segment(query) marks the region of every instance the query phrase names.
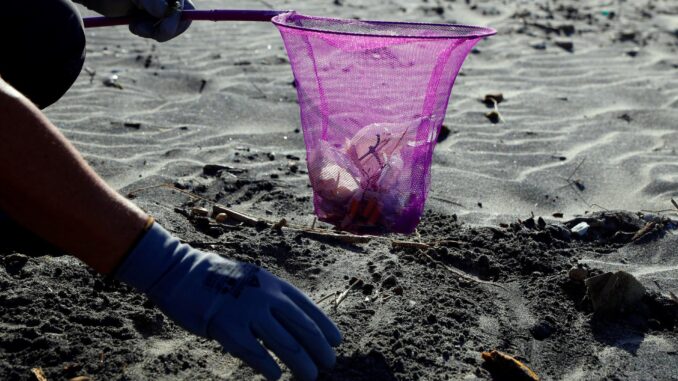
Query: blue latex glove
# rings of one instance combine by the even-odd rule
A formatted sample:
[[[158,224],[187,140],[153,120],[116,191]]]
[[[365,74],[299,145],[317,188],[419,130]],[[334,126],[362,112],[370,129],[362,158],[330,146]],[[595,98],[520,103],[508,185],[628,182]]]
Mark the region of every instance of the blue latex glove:
[[[196,9],[190,0],[74,0],[77,2],[105,16],[111,17],[132,16],[133,20],[129,27],[131,32],[142,37],[155,39],[160,42],[165,42],[184,32],[190,25],[190,21],[180,21],[181,10],[188,9]]]
[[[281,374],[280,368],[260,343],[258,338],[285,363],[297,377],[303,380],[315,380],[319,368],[331,368],[335,362],[335,354],[332,347],[341,344],[340,332],[327,316],[306,296],[295,287],[256,266],[227,260],[215,254],[201,252],[181,243],[156,222],[129,255],[115,274],[116,278],[131,285],[147,295],[165,314],[192,333],[217,340],[226,351],[238,357],[270,379],[278,379]]]

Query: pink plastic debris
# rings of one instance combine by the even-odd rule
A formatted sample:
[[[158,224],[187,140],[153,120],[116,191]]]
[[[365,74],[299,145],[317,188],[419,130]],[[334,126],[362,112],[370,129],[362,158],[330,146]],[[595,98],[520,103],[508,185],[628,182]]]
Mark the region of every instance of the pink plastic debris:
[[[467,54],[480,39],[496,32],[490,28],[454,25],[381,22],[335,19],[305,16],[293,12],[276,16],[273,20],[281,33],[290,59],[296,83],[310,179],[314,193],[314,208],[319,218],[347,231],[377,234],[390,232],[411,233],[419,223],[429,188],[432,154],[444,117],[454,80]]]

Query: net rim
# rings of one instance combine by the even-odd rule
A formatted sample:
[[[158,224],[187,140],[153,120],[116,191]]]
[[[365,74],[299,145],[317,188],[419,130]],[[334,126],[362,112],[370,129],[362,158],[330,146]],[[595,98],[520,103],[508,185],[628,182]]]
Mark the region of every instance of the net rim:
[[[460,24],[438,23],[407,22],[389,21],[365,20],[359,20],[335,18],[302,15],[292,11],[275,16],[270,21],[278,27],[329,34],[358,36],[384,38],[400,38],[423,39],[470,39],[488,37],[496,34],[497,32],[494,28],[474,25]],[[424,36],[403,34],[401,35],[361,33],[341,31],[335,31],[309,27],[303,27],[290,24],[284,21],[287,17],[294,14],[309,19],[324,21],[322,20],[343,22],[350,21],[356,21],[374,24],[385,25],[385,24],[410,26],[415,25],[420,26],[443,27],[457,27],[469,30],[476,31],[468,34],[458,36],[440,35],[428,35]]]

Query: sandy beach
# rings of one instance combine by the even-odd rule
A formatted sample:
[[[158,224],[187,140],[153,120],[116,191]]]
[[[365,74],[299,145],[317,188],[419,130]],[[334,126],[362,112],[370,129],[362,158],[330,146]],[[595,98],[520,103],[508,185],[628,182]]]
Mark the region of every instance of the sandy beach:
[[[89,30],[86,69],[64,97],[45,113],[75,145],[98,174],[185,241],[202,250],[261,265],[307,292],[337,323],[344,336],[336,368],[321,374],[321,380],[493,380],[512,379],[484,364],[480,353],[496,349],[518,358],[543,380],[678,380],[678,300],[671,301],[671,293],[678,294],[678,209],[671,202],[678,194],[678,4],[669,0],[627,1],[518,1],[366,0],[227,2],[207,0],[196,3],[198,8],[294,9],[302,14],[373,20],[474,24],[497,28],[497,35],[480,42],[466,60],[454,85],[444,124],[447,133],[434,150],[430,191],[425,213],[415,235],[362,239],[316,234],[304,227],[331,227],[315,221],[294,79],[280,35],[272,23],[196,22],[181,36],[163,45],[135,37],[124,27]],[[39,241],[11,223],[2,224],[0,254],[0,380],[35,380],[31,369],[40,367],[50,381],[86,376],[93,380],[248,380],[260,377],[213,342],[186,333],[130,287],[101,277],[80,262]],[[578,266],[589,276],[622,270],[634,276],[646,290],[642,299],[624,314],[604,319],[595,314],[584,283],[569,272]],[[224,225],[191,216],[192,207],[212,208],[216,203],[253,217],[257,222]],[[495,124],[485,115],[494,109],[482,102],[487,93],[504,96],[497,106],[503,120]],[[579,238],[571,229],[584,220],[590,230]],[[292,228],[275,229],[272,225],[284,218]],[[104,84],[115,73],[118,87]]]

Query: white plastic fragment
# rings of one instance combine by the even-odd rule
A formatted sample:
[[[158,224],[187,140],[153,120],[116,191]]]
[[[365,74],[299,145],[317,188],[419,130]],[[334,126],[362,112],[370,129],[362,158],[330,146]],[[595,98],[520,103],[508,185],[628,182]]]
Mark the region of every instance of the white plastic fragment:
[[[571,228],[571,232],[576,235],[580,237],[584,237],[587,233],[590,226],[588,223],[584,222],[580,222],[580,223]]]

